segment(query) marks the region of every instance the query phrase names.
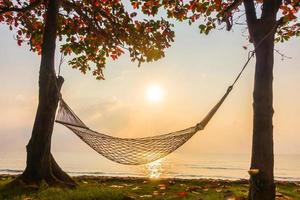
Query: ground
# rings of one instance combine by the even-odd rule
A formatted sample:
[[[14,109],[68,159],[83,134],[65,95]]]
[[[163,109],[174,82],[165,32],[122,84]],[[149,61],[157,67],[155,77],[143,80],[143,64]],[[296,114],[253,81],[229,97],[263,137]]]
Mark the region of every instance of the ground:
[[[89,176],[74,177],[78,185],[77,189],[48,188],[46,185],[38,189],[25,189],[15,188],[13,189],[6,186],[14,177],[4,175],[0,175],[0,199],[3,200],[103,200],[118,199],[122,200],[145,199],[184,199],[207,200],[221,200],[225,199],[230,200],[241,200],[246,199],[248,188],[248,181],[246,180],[233,181],[217,180],[204,179],[198,180],[167,179],[153,180],[138,178],[95,177]],[[281,200],[300,200],[300,182],[277,182],[277,195],[276,199]]]

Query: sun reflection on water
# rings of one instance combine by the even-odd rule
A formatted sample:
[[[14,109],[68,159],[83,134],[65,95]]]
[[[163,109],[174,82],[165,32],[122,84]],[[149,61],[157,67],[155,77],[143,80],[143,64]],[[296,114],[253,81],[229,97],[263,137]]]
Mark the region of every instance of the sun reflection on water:
[[[146,175],[151,179],[157,179],[161,177],[163,175],[164,171],[163,163],[163,159],[158,159],[160,160],[157,160],[153,162],[149,163],[145,165],[144,164],[143,170]]]

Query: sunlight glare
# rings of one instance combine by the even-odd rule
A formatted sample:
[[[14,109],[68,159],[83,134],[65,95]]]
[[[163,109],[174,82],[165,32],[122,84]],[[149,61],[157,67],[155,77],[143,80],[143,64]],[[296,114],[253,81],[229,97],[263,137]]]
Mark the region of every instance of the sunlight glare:
[[[163,171],[162,160],[164,159],[160,159],[158,160],[157,160],[153,162],[149,163],[144,166],[144,170],[147,175],[150,179],[157,179],[161,177],[162,176],[164,169]]]
[[[162,100],[164,94],[162,88],[158,85],[153,85],[155,84],[148,86],[147,91],[146,89],[147,99],[151,102],[158,102]]]

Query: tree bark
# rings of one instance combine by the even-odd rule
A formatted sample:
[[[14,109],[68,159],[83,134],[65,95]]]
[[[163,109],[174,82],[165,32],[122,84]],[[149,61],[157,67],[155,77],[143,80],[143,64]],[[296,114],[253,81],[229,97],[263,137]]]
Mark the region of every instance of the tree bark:
[[[259,169],[258,173],[250,173],[250,182],[249,199],[254,200],[275,200],[274,168],[273,137],[273,127],[272,120],[274,111],[273,110],[273,75],[274,53],[274,32],[275,34],[274,26],[277,21],[267,22],[259,22],[254,26],[255,30],[253,31],[252,38],[256,48],[255,52],[256,58],[255,74],[253,98],[253,110],[254,114],[253,125],[252,155],[251,162],[251,169]]]
[[[61,77],[56,78],[54,66],[57,30],[57,20],[59,5],[59,0],[49,0],[46,13],[45,26],[43,37],[41,60],[39,78],[39,101],[36,115],[31,137],[27,147],[27,162],[26,168],[22,175],[16,179],[15,183],[21,183],[27,185],[39,186],[42,181],[44,181],[50,185],[68,186],[71,187],[75,186],[75,182],[64,172],[63,172],[54,159],[51,153],[51,140],[55,118],[56,111],[59,100],[60,89],[63,83],[63,78]]]

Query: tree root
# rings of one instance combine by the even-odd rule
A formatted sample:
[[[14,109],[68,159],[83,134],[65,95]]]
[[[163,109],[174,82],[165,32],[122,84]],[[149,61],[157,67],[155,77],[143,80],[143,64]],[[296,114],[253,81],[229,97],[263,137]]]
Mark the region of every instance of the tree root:
[[[57,163],[52,155],[52,153],[50,156],[52,173],[55,178],[59,180],[57,181],[64,183],[69,188],[75,188],[77,185],[75,181],[65,172],[63,171]]]
[[[9,182],[8,187],[14,187],[30,189],[38,189],[44,183],[50,187],[55,187],[66,188],[75,189],[77,185],[75,181],[65,172],[61,169],[53,157],[51,153],[50,156],[49,170],[48,171],[47,169],[45,174],[44,172],[42,176],[36,176],[36,174],[29,173],[26,169],[23,173],[10,183]]]

